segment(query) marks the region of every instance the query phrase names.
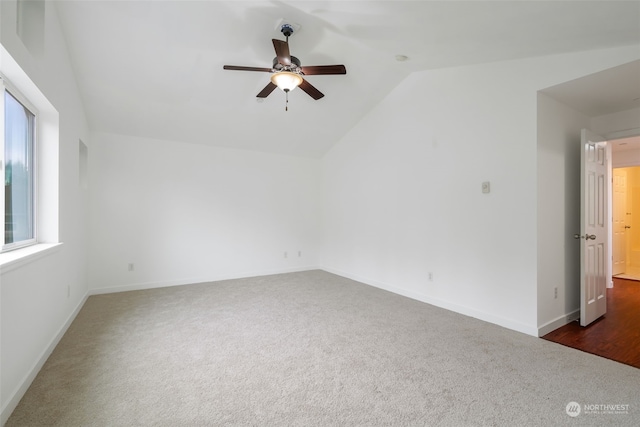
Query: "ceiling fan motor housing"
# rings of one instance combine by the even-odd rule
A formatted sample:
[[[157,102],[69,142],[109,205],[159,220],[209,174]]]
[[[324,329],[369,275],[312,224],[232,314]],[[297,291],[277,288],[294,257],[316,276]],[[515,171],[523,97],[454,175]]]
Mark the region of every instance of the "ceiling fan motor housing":
[[[273,60],[273,69],[277,71],[285,71],[298,72],[301,66],[301,62],[298,58],[294,56],[290,56],[291,60],[291,65],[289,66],[285,66],[279,63],[278,59],[276,56]]]

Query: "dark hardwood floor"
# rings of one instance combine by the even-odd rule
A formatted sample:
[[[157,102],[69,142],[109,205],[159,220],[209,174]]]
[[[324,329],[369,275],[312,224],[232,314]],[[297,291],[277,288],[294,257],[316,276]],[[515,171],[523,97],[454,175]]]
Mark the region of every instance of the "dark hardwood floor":
[[[542,337],[543,339],[561,344],[636,367],[640,369],[640,281],[636,281],[614,278],[614,287],[607,289],[607,314],[587,327],[581,327],[577,321],[566,325]]]

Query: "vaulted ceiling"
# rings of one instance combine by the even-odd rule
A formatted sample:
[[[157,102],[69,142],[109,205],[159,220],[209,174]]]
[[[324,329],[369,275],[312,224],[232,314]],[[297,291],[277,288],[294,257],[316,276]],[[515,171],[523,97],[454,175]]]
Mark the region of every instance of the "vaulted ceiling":
[[[320,157],[407,75],[413,71],[635,44],[640,43],[640,2],[621,1],[241,1],[55,1],[91,129],[97,131],[313,157]],[[316,102],[301,90],[291,92],[286,113],[284,93],[277,90],[260,103],[255,96],[268,83],[270,74],[223,70],[223,64],[270,67],[275,55],[271,38],[284,39],[278,28],[283,21],[300,27],[289,40],[291,51],[304,65],[345,64],[347,75],[306,77],[309,81],[327,96]],[[397,54],[409,57],[405,62],[396,60]]]

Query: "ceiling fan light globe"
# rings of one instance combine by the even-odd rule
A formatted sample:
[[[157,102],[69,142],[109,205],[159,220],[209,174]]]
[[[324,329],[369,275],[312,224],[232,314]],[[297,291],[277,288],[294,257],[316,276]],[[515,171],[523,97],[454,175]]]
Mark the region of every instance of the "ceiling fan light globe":
[[[284,91],[289,91],[293,90],[302,83],[303,80],[301,76],[298,74],[286,71],[273,73],[271,77],[271,82],[279,88]]]

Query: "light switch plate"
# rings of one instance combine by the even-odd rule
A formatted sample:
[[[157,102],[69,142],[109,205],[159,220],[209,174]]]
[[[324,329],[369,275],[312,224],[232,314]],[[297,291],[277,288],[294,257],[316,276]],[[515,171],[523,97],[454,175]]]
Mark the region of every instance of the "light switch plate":
[[[490,182],[487,181],[482,183],[482,193],[490,193]]]

